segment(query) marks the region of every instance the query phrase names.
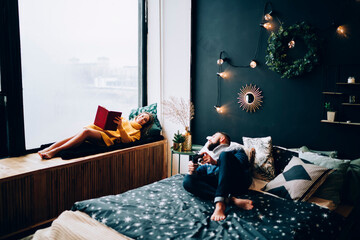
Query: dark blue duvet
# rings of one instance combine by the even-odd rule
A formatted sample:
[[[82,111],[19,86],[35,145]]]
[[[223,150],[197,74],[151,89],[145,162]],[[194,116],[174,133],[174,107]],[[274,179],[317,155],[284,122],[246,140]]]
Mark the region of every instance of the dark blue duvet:
[[[182,186],[183,175],[176,175],[158,182],[117,195],[113,195],[77,202],[73,206],[72,210],[79,210],[86,213],[91,217],[125,235],[135,239],[336,239],[344,220],[341,216],[317,205],[305,202],[296,202],[278,198],[255,191],[251,191],[242,197],[252,199],[254,203],[254,209],[249,211],[243,210],[231,205],[226,209],[227,217],[224,221],[218,222],[211,221],[210,217],[214,209],[214,204],[210,201],[205,201],[194,196],[184,190]]]

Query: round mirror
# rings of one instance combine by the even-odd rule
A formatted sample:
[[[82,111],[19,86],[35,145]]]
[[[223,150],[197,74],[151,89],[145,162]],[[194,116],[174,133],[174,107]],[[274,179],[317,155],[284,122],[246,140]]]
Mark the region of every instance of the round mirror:
[[[255,112],[261,105],[263,96],[261,95],[262,91],[259,91],[261,90],[255,86],[257,85],[252,86],[251,84],[248,86],[243,86],[238,94],[239,95],[238,100],[238,104],[239,102],[241,108],[247,112]]]
[[[253,103],[255,98],[253,94],[254,93],[249,92],[245,94],[245,100],[248,104],[252,104]]]

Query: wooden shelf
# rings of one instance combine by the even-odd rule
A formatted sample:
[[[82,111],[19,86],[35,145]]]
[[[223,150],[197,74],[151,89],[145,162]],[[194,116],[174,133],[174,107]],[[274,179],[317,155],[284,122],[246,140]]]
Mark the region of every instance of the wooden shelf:
[[[360,123],[350,122],[351,123],[344,122],[334,121],[334,122],[326,120],[321,120],[321,122],[335,124],[351,125],[356,125],[360,126]]]
[[[323,94],[330,95],[341,95],[344,93],[338,92],[322,92]]]
[[[335,84],[342,85],[360,85],[360,83],[347,83],[339,82]]]
[[[351,106],[360,106],[360,104],[358,103],[342,103],[342,105]]]

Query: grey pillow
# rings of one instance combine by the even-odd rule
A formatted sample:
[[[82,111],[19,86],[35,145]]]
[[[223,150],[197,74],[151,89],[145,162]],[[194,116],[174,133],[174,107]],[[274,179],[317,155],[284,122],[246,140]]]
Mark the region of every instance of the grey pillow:
[[[335,205],[340,204],[340,196],[343,186],[345,178],[345,175],[350,163],[350,160],[342,160],[320,155],[315,153],[309,152],[303,152],[299,151],[299,157],[308,161],[316,165],[333,169],[337,171],[332,172],[325,181],[314,194],[313,196],[333,201]]]
[[[316,153],[321,155],[326,156],[333,158],[337,158],[337,156],[338,152],[334,150],[332,151],[322,151],[309,149],[308,147],[304,146],[303,146],[298,149],[299,152],[309,152]]]
[[[358,159],[350,161],[349,168],[347,169],[344,186],[344,190],[342,193],[342,199],[345,202],[355,205],[360,205],[360,158]]]

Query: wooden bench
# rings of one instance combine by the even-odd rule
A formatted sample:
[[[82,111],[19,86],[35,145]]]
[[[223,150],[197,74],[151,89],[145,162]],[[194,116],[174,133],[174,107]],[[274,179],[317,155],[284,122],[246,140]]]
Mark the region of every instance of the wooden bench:
[[[62,212],[71,208],[74,202],[102,196],[121,193],[162,179],[167,177],[167,139],[156,142],[75,159],[67,160],[56,158],[49,160],[43,160],[35,153],[20,157],[0,159],[0,239],[10,238],[23,232],[51,222]]]

